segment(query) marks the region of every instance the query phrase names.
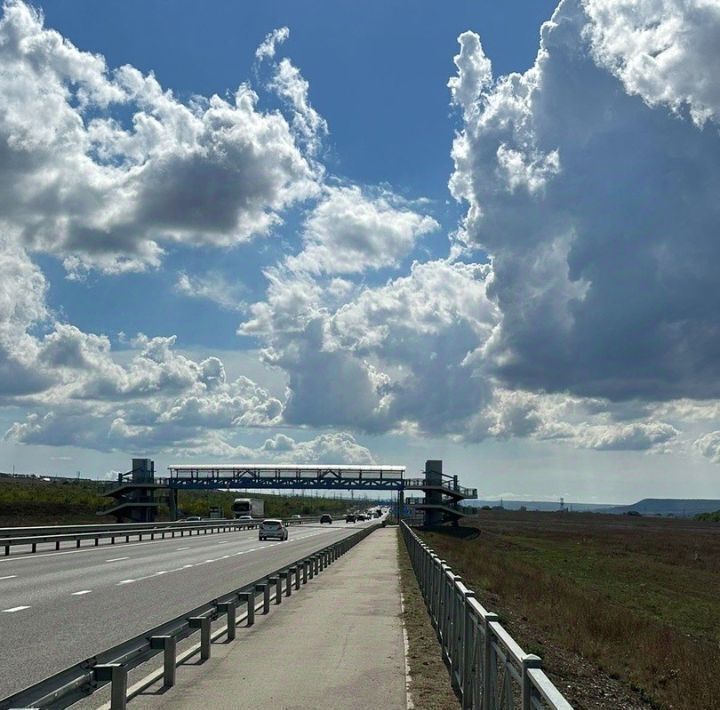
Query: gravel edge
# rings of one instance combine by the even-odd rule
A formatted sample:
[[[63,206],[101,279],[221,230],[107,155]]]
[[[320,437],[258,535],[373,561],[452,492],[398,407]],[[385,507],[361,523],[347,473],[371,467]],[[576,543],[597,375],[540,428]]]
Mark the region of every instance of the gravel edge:
[[[442,656],[441,648],[431,622],[402,538],[398,528],[397,532],[398,560],[400,572],[400,582],[404,608],[402,614],[408,642],[407,662],[409,667],[409,693],[414,707],[418,710],[451,710],[460,708],[460,703],[451,685],[449,673]]]

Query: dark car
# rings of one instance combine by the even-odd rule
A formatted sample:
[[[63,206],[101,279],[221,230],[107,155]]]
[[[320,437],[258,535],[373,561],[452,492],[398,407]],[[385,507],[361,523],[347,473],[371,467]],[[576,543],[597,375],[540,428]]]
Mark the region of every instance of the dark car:
[[[345,520],[346,523],[352,523],[356,522],[356,518],[355,514],[347,514]]]
[[[328,514],[322,514],[320,518],[320,523],[323,524],[327,523],[328,524],[332,524],[333,520],[331,516]]]

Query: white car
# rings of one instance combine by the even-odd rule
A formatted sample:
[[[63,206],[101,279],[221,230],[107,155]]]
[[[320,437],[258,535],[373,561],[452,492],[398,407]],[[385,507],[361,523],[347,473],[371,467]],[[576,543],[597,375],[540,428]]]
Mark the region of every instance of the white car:
[[[282,520],[278,519],[267,519],[262,521],[259,527],[259,540],[276,539],[283,541],[288,539],[288,530]]]

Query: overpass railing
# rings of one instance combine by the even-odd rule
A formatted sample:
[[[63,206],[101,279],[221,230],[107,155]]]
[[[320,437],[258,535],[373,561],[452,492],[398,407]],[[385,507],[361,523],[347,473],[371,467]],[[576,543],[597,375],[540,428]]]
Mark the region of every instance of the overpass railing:
[[[244,622],[246,626],[253,626],[256,611],[266,614],[270,612],[272,599],[276,605],[320,572],[380,526],[379,522],[363,528],[340,540],[319,549],[252,582],[229,592],[129,640],[98,653],[12,695],[0,700],[0,710],[15,708],[66,708],[106,685],[111,684],[110,710],[124,710],[128,696],[133,696],[162,679],[165,689],[175,685],[177,668],[199,652],[202,661],[210,659],[212,642],[224,636],[228,642],[236,639],[236,627]],[[128,672],[163,652],[163,667],[128,689]],[[179,654],[177,643],[199,631],[200,643]],[[212,622],[225,619],[220,627],[213,631]]]
[[[497,615],[486,610],[475,598],[475,593],[464,585],[460,578],[403,522],[400,527],[421,590],[440,641],[453,684],[460,694],[463,710],[509,710],[516,707],[525,710],[572,710],[572,707],[541,669],[541,660],[537,655],[525,653],[500,623]]]
[[[404,479],[404,488],[407,490],[435,488],[439,489],[451,495],[457,495],[466,498],[477,498],[477,489],[464,487],[447,480],[431,481],[425,478],[412,478],[410,479]]]
[[[98,547],[101,540],[110,540],[109,544],[114,545],[118,539],[129,543],[132,537],[138,541],[171,538],[205,534],[220,533],[257,528],[261,522],[260,518],[250,521],[228,519],[190,522],[114,524],[78,526],[59,526],[8,528],[0,528],[0,547],[7,557],[13,547],[30,547],[29,552],[36,553],[38,544],[49,543],[54,544],[55,551],[60,550],[62,543],[73,542],[78,549],[83,541],[91,541]],[[282,519],[286,525],[294,525],[318,523],[321,516],[306,516]]]

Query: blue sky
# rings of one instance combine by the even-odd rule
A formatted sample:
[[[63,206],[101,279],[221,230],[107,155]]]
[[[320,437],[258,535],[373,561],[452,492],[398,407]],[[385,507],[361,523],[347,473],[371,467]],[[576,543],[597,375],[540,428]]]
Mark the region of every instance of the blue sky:
[[[426,458],[439,458],[485,496],[624,502],[644,496],[719,497],[720,427],[716,257],[720,100],[714,48],[720,35],[720,13],[703,3],[648,2],[640,12],[630,0],[488,3],[268,2],[259,7],[233,2],[8,2],[0,21],[0,89],[8,110],[0,119],[0,229],[5,286],[0,291],[1,469],[98,475],[124,469],[131,455],[152,455],[161,468],[175,461],[254,460],[404,463],[416,471]]]

